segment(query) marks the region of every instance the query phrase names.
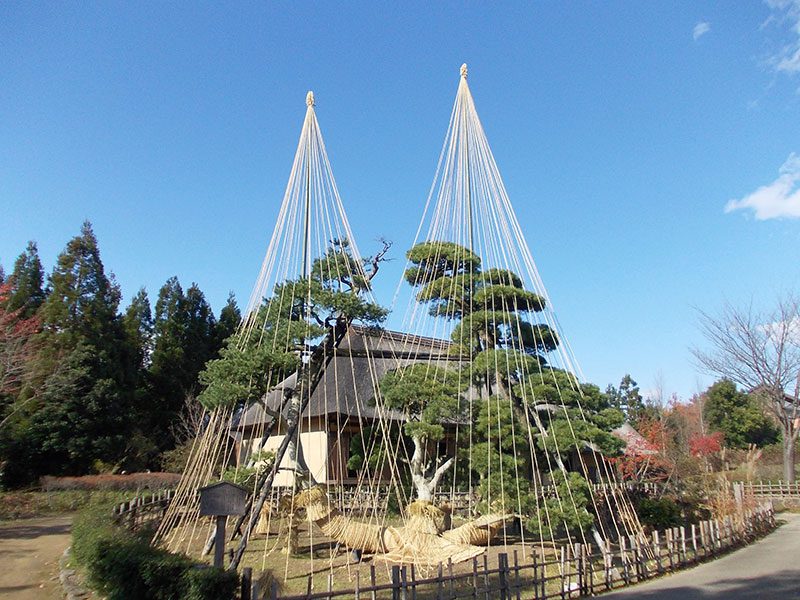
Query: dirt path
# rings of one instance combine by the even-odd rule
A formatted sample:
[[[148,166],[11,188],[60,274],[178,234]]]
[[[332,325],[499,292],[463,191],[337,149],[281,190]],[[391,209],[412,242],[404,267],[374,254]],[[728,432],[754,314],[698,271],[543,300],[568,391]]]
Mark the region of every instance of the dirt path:
[[[690,569],[653,581],[601,596],[601,598],[611,600],[633,598],[644,600],[784,600],[800,598],[800,514],[779,514],[777,519],[787,521],[773,533],[753,544],[720,558]]]
[[[64,550],[70,543],[70,534],[71,516],[57,516],[21,520],[0,523],[0,597],[11,600],[52,600],[62,598],[61,587],[58,578],[59,560]]]

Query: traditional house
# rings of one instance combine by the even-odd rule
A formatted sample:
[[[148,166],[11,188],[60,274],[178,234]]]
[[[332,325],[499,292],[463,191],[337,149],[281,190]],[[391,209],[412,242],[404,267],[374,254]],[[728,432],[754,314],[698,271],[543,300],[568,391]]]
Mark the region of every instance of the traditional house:
[[[455,360],[448,355],[449,341],[355,326],[351,326],[326,366],[311,395],[302,416],[300,431],[300,449],[306,465],[317,482],[331,484],[355,484],[359,475],[350,459],[358,451],[362,432],[378,424],[379,418],[386,422],[404,422],[406,418],[400,413],[376,406],[375,399],[376,391],[382,377],[391,370],[419,361],[429,361],[440,364]],[[297,374],[293,374],[266,395],[263,402],[252,405],[241,415],[232,430],[238,449],[237,455],[240,464],[246,464],[256,452],[274,450],[282,443],[284,423],[280,421],[276,432],[263,441],[263,433],[272,421],[272,415],[280,409],[285,390],[295,388]],[[289,485],[291,481],[288,458],[284,458],[274,483],[275,487]],[[437,452],[441,455],[453,456],[456,450],[453,436],[446,436]]]

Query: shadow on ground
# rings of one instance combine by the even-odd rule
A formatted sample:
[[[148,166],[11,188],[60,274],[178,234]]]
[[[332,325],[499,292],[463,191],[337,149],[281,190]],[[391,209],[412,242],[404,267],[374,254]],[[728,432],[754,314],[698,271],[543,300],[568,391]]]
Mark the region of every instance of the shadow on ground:
[[[771,575],[751,579],[745,578],[732,578],[724,579],[697,587],[679,586],[656,590],[648,590],[635,586],[620,594],[613,594],[614,598],[624,598],[628,597],[647,600],[764,600],[778,599],[785,600],[800,598],[800,570],[784,570]]]
[[[0,529],[0,540],[9,539],[31,539],[51,535],[57,535],[68,534],[70,531],[70,523],[56,524],[47,526],[37,525],[27,525],[21,522],[21,524]]]

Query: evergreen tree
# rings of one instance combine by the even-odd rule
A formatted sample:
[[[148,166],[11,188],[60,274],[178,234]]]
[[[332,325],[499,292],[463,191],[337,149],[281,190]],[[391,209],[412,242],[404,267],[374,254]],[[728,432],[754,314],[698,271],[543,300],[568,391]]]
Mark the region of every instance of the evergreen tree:
[[[195,283],[185,293],[176,277],[171,277],[160,289],[155,307],[154,324],[154,342],[149,371],[151,388],[150,407],[151,430],[156,432],[162,449],[171,448],[175,442],[170,426],[179,416],[187,397],[196,397],[203,388],[198,376],[208,361],[216,357],[220,348],[217,336],[215,317],[201,290]]]
[[[135,354],[135,361],[138,369],[142,370],[149,364],[153,342],[153,318],[150,303],[145,289],[141,288],[132,299],[122,319],[122,325],[129,343]]]
[[[184,356],[186,361],[185,367],[192,375],[192,391],[194,396],[199,390],[197,376],[204,367],[208,360],[216,357],[220,347],[217,336],[217,324],[216,319],[211,308],[197,284],[193,283],[186,293],[185,301],[186,319],[185,337],[184,341],[185,349]]]
[[[611,405],[622,412],[629,423],[636,427],[640,420],[645,419],[658,419],[658,412],[655,407],[647,404],[640,393],[640,389],[636,381],[627,373],[622,379],[618,389],[610,384],[607,387],[605,393]]]
[[[117,312],[121,296],[119,287],[111,276],[107,276],[101,259],[96,237],[90,224],[87,220],[82,227],[80,235],[72,239],[59,257],[49,280],[50,294],[42,306],[42,316],[45,332],[62,347],[73,349],[82,341],[96,347],[113,349],[119,341],[121,331]]]
[[[227,339],[236,332],[241,322],[242,317],[241,312],[238,306],[233,292],[230,292],[225,306],[221,309],[215,332],[218,345],[221,349]]]
[[[25,251],[19,256],[15,262],[13,271],[8,279],[11,284],[11,290],[5,301],[5,307],[11,311],[20,311],[19,316],[24,319],[29,318],[35,314],[46,298],[45,292],[43,288],[44,274],[36,243],[30,240]]]
[[[548,366],[548,354],[560,344],[556,333],[545,324],[536,322],[536,315],[544,309],[545,298],[524,289],[520,276],[506,269],[482,269],[480,258],[468,249],[451,242],[425,242],[414,247],[406,254],[412,264],[405,272],[405,279],[417,289],[416,300],[429,306],[429,314],[454,321],[451,352],[460,358],[460,367],[454,371],[461,386],[470,385],[480,397],[472,412],[475,418],[472,443],[464,451],[465,461],[475,473],[484,507],[488,510],[514,505],[535,510],[534,491],[519,483],[549,477],[554,483],[566,478],[568,469],[577,470],[581,465],[570,465],[567,457],[591,447],[609,455],[617,454],[623,444],[608,432],[623,422],[623,414],[612,406],[596,386],[579,383],[573,374]],[[390,378],[385,378],[386,395],[392,398],[393,386],[406,407],[412,407],[433,382],[415,382],[414,388],[399,386]],[[567,528],[583,528],[592,524],[592,518],[584,506],[579,504],[572,515],[563,514],[563,522]],[[450,404],[450,414],[438,414],[439,419],[462,419],[463,403]],[[583,478],[574,471],[567,477],[574,483]],[[536,473],[550,464],[554,469]],[[414,411],[405,410],[413,419]]]
[[[80,235],[71,240],[59,257],[49,280],[50,293],[39,311],[42,323],[37,356],[32,369],[33,395],[23,400],[25,410],[19,410],[2,441],[2,452],[6,460],[5,479],[16,483],[47,473],[84,474],[97,463],[120,464],[128,457],[129,447],[121,441],[130,439],[137,423],[132,394],[135,383],[135,364],[117,311],[120,295],[118,286],[105,272],[96,239],[89,222],[84,222]]]
[[[253,320],[261,328],[257,335],[235,334],[228,339],[218,358],[210,361],[201,375],[201,380],[205,388],[198,399],[209,409],[219,406],[241,406],[259,400],[267,390],[298,369],[301,365],[295,349],[321,342],[337,322],[358,321],[366,325],[377,326],[385,319],[388,311],[362,297],[371,287],[371,279],[382,256],[371,260],[372,271],[365,273],[368,277],[352,277],[353,273],[366,272],[356,263],[347,240],[333,240],[325,254],[312,262],[309,278],[288,280],[276,286],[272,296],[264,301]]]
[[[761,447],[777,442],[781,435],[774,423],[768,418],[755,400],[750,396],[738,390],[732,381],[723,379],[710,386],[706,392],[703,407],[703,414],[709,430],[723,433],[725,445],[734,448],[746,448],[751,444]]]

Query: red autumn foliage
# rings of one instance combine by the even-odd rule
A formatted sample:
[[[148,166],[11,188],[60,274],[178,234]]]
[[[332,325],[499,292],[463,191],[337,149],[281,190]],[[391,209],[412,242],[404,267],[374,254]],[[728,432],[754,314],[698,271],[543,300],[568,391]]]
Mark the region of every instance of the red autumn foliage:
[[[694,435],[688,439],[690,452],[693,456],[702,457],[706,457],[721,451],[723,441],[723,436],[722,432],[715,432],[710,434],[704,435],[700,434]]]
[[[26,319],[21,318],[22,309],[12,310],[6,310],[5,305],[12,289],[11,283],[0,284],[0,394],[12,394],[17,391],[21,384],[27,363],[31,359],[34,352],[32,340],[35,333],[39,330],[40,322],[38,318],[34,317]]]
[[[635,443],[629,443],[622,456],[610,459],[617,468],[622,478],[629,481],[646,482],[662,482],[669,479],[673,466],[667,457],[665,451],[667,436],[663,423],[659,420],[649,419],[641,419],[636,426],[641,437],[635,440]]]

